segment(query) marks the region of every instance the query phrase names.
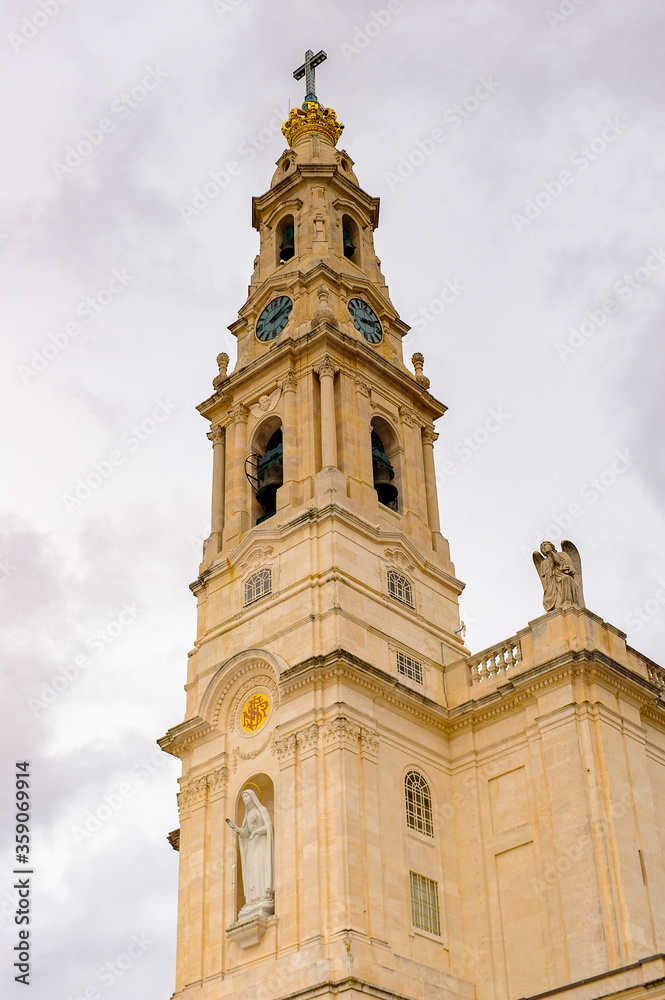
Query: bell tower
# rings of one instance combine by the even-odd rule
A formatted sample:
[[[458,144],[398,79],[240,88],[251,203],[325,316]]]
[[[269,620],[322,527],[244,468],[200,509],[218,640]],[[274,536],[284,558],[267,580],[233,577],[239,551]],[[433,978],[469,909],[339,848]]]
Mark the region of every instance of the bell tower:
[[[236,366],[222,353],[211,396],[199,405],[213,448],[212,523],[193,591],[198,603],[197,637],[188,658],[185,719],[158,742],[182,761],[178,828],[168,838],[180,854],[176,1000],[475,1000],[651,998],[665,997],[665,670],[625,644],[626,635],[584,606],[579,552],[570,541],[535,554],[547,612],[504,641],[471,656],[462,643],[457,600],[462,590],[440,529],[433,453],[434,423],[446,409],[430,392],[421,354],[404,364],[401,341],[408,329],[393,305],[373,245],[380,204],[358,184],[350,155],[338,147],[343,125],[316,97],[314,71],[326,54],[309,52],[294,76],[306,78],[306,98],[282,127],[287,143],[267,192],[253,200],[253,223],[261,239],[247,296],[230,328],[239,343]]]
[[[159,741],[165,751],[181,756],[180,829],[169,837],[181,853],[176,997],[199,998],[260,996],[333,996],[340,981],[364,983],[372,996],[407,995],[410,976],[424,976],[422,961],[443,945],[434,935],[415,954],[409,938],[410,908],[402,832],[393,830],[382,802],[389,790],[388,766],[400,784],[404,761],[426,756],[417,721],[418,704],[444,705],[443,664],[463,657],[458,608],[459,583],[440,529],[433,453],[434,423],[446,410],[430,393],[421,355],[414,355],[415,375],[403,361],[402,339],[408,330],[392,302],[373,246],[380,202],[360,188],[349,153],[337,147],[344,125],[315,96],[314,68],[326,55],[309,53],[295,76],[307,75],[307,97],[282,127],[289,146],[280,157],[267,193],[253,199],[252,218],[261,240],[247,296],[230,328],[238,343],[237,366],[227,375],[228,356],[219,355],[213,394],[197,408],[209,423],[213,454],[212,525],[193,592],[198,600],[197,638],[188,660],[186,719]],[[273,883],[249,905],[240,835],[244,813],[254,801],[271,819]],[[438,969],[432,976],[456,982],[457,993],[470,988]],[[405,698],[416,715],[403,727]],[[388,854],[381,845],[397,833]]]

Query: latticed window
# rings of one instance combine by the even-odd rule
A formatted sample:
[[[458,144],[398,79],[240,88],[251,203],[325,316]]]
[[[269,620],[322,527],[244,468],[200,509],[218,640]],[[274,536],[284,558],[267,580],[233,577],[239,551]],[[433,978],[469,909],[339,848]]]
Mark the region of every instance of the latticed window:
[[[263,568],[254,573],[245,581],[244,590],[244,606],[250,605],[265,596],[270,594],[272,590],[271,568]]]
[[[412,608],[414,607],[413,596],[413,589],[412,585],[408,579],[400,573],[393,569],[389,569],[387,573],[387,582],[389,595],[401,603]]]
[[[423,680],[423,671],[421,663],[398,649],[396,655],[398,673],[409,678],[417,683],[422,684]]]
[[[414,872],[410,871],[411,906],[413,926],[433,934],[440,936],[440,921],[438,891],[438,882]]]
[[[407,826],[430,837],[434,837],[432,803],[430,790],[428,784],[421,774],[415,771],[409,771],[405,778],[405,798]]]

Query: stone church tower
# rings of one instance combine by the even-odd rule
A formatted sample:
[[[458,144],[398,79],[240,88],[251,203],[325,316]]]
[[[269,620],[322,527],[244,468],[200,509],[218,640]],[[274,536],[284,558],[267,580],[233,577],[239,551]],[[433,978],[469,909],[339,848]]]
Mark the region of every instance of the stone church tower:
[[[433,451],[435,421],[446,409],[430,392],[421,355],[414,355],[415,374],[403,363],[402,338],[408,329],[393,305],[372,244],[380,203],[360,188],[350,155],[336,147],[344,126],[315,97],[313,66],[326,55],[306,56],[307,98],[283,126],[289,147],[279,159],[268,192],[253,200],[253,222],[261,238],[247,299],[230,328],[238,341],[238,362],[229,376],[221,354],[213,394],[199,406],[213,446],[212,529],[193,591],[198,601],[197,638],[188,660],[186,718],[158,742],[182,761],[179,829],[168,838],[180,853],[177,1000],[260,1000],[334,998],[342,1000],[517,1000],[526,996],[665,998],[665,671],[626,645],[625,635],[582,606],[557,607],[493,648],[472,657],[462,642],[457,599],[462,589],[440,530]]]

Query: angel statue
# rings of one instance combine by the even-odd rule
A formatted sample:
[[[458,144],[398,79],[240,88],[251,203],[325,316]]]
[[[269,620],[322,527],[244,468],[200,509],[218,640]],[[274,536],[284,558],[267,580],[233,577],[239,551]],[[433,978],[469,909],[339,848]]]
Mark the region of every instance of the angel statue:
[[[245,789],[241,796],[246,809],[243,822],[240,827],[227,818],[226,822],[238,836],[241,860],[242,879],[245,902],[238,915],[238,920],[246,919],[262,913],[269,914],[274,913],[273,831],[269,813],[251,789]]]
[[[562,552],[557,552],[552,542],[546,540],[541,543],[540,552],[533,551],[533,560],[542,582],[544,592],[543,605],[546,611],[574,606],[585,608],[582,585],[581,564],[579,553],[576,547],[572,542],[565,540],[561,543]]]

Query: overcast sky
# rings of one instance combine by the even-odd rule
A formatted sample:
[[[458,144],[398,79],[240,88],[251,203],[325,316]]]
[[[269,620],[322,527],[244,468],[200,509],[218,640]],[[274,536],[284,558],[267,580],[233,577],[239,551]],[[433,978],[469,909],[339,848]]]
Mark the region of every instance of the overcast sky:
[[[544,537],[573,539],[581,552],[587,604],[647,655],[661,661],[665,632],[662,296],[665,274],[662,204],[663,114],[662,31],[657,0],[460,0],[378,3],[301,0],[131,0],[6,0],[0,15],[3,81],[0,240],[3,333],[0,558],[4,691],[2,818],[11,838],[14,761],[31,761],[34,823],[33,1000],[75,1000],[94,987],[105,1000],[167,998],[174,984],[177,860],[164,835],[178,825],[175,796],[179,762],[157,750],[154,740],[183,718],[186,656],[195,636],[195,603],[187,584],[196,577],[202,540],[209,530],[211,447],[195,405],[210,394],[217,352],[236,353],[228,328],[244,301],[259,238],[251,226],[251,197],[265,192],[284,144],[279,125],[305,92],[291,77],[308,47],[329,54],[317,73],[317,95],[346,125],[342,138],[364,190],[382,199],[376,246],[395,307],[411,327],[404,354],[422,351],[433,394],[448,405],[436,447],[442,527],[465,590],[461,601],[469,646],[474,652],[510,636],[542,613],[542,592],[529,553]],[[12,973],[14,851],[5,851],[0,882],[1,995],[24,996]],[[97,471],[99,483],[86,497],[78,484]]]

